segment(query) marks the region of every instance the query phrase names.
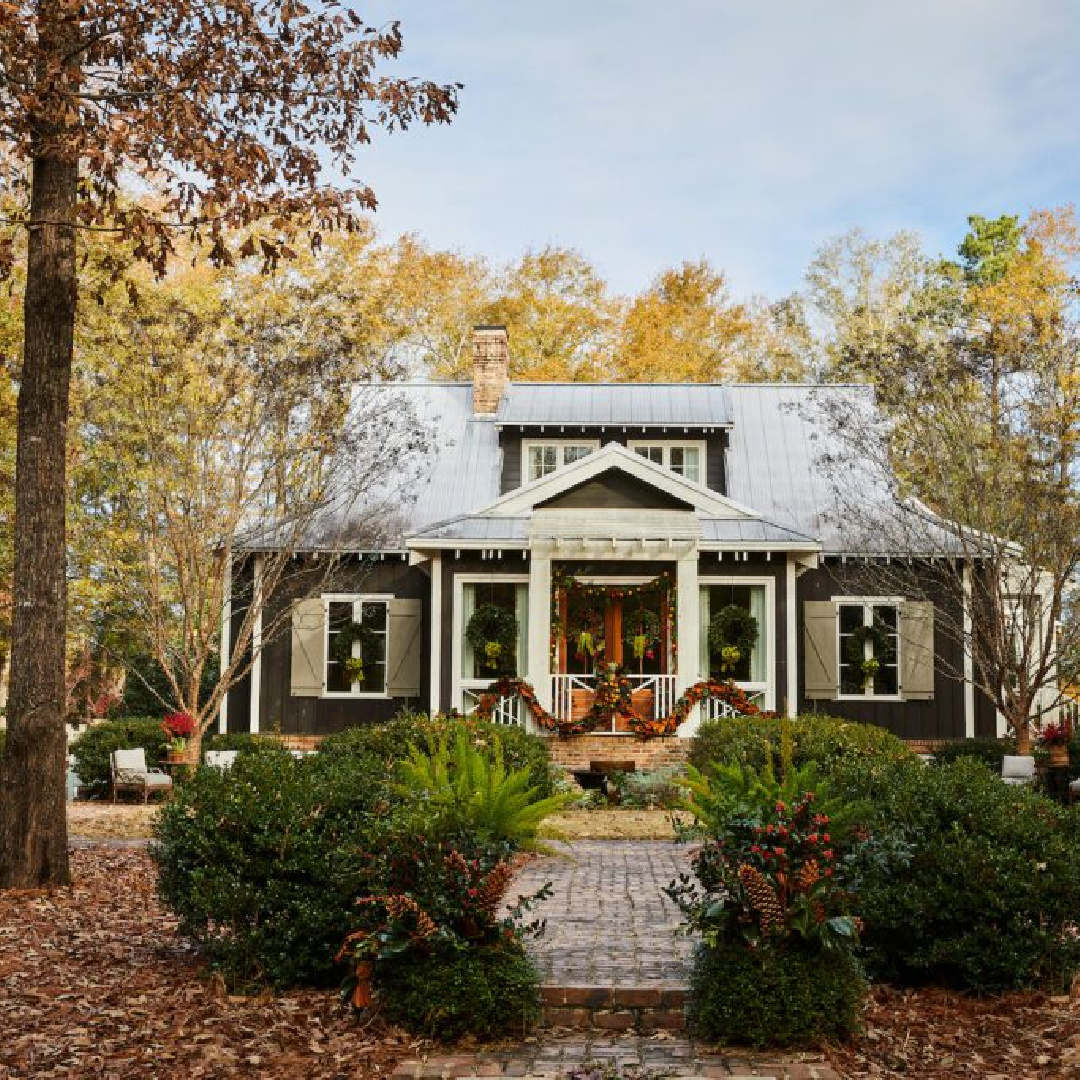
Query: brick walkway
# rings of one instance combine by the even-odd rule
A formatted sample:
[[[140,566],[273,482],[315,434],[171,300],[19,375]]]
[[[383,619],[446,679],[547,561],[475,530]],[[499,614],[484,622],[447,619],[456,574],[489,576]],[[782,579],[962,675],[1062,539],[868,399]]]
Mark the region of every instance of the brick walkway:
[[[661,890],[688,867],[688,846],[665,842],[619,841],[578,841],[572,845],[561,845],[561,856],[536,859],[523,870],[511,888],[511,895],[534,892],[550,880],[554,895],[534,909],[535,914],[548,920],[545,936],[529,946],[541,969],[542,982],[547,986],[632,988],[683,987],[688,973],[691,941],[674,933],[680,922],[679,911]]]
[[[681,1004],[692,946],[690,940],[675,935],[680,913],[661,890],[688,867],[689,848],[668,842],[579,841],[561,848],[560,856],[535,859],[518,875],[509,897],[531,893],[550,880],[554,894],[530,913],[547,919],[546,935],[530,947],[541,969],[547,1028],[519,1046],[470,1054],[450,1054],[400,1063],[393,1076],[398,1080],[437,1080],[474,1077],[557,1078],[589,1062],[617,1065],[646,1077],[799,1080],[840,1080],[820,1055],[762,1055],[715,1049],[696,1042],[683,1033],[663,1030],[642,1034],[641,1028],[673,1026],[668,1021],[681,1019]],[[577,1027],[591,1022],[598,1029],[567,1031],[560,1024]]]

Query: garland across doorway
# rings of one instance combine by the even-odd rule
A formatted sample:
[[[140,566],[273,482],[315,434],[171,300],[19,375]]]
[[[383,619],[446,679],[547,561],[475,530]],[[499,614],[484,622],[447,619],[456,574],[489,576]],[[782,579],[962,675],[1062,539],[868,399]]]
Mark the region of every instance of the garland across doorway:
[[[497,680],[479,695],[472,715],[482,720],[490,720],[500,699],[517,694],[521,697],[538,726],[561,737],[590,733],[617,713],[627,718],[634,736],[643,739],[672,735],[687,718],[692,708],[703,700],[710,699],[724,702],[738,715],[772,717],[777,714],[762,711],[732,681],[704,680],[693,685],[675,702],[671,714],[662,718],[642,718],[635,713],[631,705],[631,681],[614,665],[608,665],[606,674],[599,678],[593,706],[585,716],[577,720],[561,719],[544,709],[538,700],[534,687],[524,679],[511,677]]]

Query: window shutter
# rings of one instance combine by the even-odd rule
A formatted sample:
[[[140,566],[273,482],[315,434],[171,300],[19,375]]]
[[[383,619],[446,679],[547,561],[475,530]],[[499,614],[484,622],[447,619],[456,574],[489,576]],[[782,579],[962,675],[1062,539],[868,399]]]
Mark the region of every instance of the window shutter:
[[[420,694],[420,683],[422,652],[422,601],[411,599],[394,599],[388,603],[388,631],[386,677],[386,693],[392,697],[418,698]]]
[[[803,644],[804,648],[804,692],[806,699],[829,700],[836,698],[838,668],[837,645],[837,620],[836,605],[830,601],[808,601],[803,604],[804,626]]]
[[[906,700],[931,700],[934,696],[934,605],[930,602],[919,602],[907,601],[900,606],[900,647],[901,659],[900,686],[901,696]]]
[[[325,610],[322,598],[312,598],[294,602],[292,610],[290,694],[295,697],[320,697],[323,691],[326,659]]]

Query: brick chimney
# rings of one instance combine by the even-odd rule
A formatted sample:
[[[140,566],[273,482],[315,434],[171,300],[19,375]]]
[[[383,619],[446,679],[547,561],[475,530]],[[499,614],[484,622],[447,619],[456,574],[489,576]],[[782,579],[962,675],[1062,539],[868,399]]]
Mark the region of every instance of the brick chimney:
[[[496,412],[509,381],[509,351],[507,329],[502,325],[481,325],[473,328],[472,335],[473,370],[473,393],[474,413],[489,415]]]

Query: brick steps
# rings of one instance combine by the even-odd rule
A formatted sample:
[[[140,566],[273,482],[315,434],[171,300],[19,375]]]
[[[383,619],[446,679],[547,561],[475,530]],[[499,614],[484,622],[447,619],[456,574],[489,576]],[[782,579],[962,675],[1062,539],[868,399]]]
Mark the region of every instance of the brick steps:
[[[541,987],[542,1014],[541,1025],[548,1028],[593,1029],[624,1032],[681,1031],[685,1026],[684,1012],[685,992],[684,987],[610,987],[545,985]]]

